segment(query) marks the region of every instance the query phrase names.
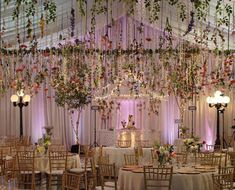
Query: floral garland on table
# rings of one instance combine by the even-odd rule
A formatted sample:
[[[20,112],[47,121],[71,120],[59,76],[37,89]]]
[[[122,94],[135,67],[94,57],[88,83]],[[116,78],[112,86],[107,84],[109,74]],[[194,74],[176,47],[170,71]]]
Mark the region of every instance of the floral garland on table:
[[[172,160],[175,156],[175,154],[173,145],[168,145],[170,144],[165,145],[161,145],[157,143],[155,143],[153,147],[155,150],[156,155],[159,163],[161,165],[163,165],[167,163],[171,163]]]

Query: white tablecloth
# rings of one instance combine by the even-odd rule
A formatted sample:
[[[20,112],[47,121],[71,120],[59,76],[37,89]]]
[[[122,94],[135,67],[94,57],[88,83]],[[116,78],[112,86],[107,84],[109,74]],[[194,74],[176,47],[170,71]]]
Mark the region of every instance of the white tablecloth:
[[[134,154],[134,148],[125,148],[107,147],[103,147],[103,153],[109,155],[109,159],[110,163],[115,163],[118,168],[123,166],[125,163],[124,158],[124,154]],[[142,159],[145,163],[149,161],[150,163],[151,159],[151,148],[143,148],[143,157]],[[98,150],[97,148],[97,152],[98,154]]]
[[[211,173],[202,173],[200,174],[173,174],[172,181],[172,190],[212,190],[213,188],[213,184],[212,177]],[[144,174],[142,173],[134,173],[130,171],[125,171],[120,169],[119,171],[118,184],[119,190],[143,190],[144,188]]]

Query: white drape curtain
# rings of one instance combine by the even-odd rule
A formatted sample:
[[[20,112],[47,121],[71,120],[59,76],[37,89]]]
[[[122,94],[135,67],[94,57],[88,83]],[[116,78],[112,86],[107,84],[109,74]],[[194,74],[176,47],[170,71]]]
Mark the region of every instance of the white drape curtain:
[[[75,143],[75,139],[73,131],[71,127],[70,117],[67,110],[57,106],[53,99],[51,99],[41,91],[32,98],[29,106],[23,108],[23,117],[24,135],[32,136],[32,142],[36,142],[42,135],[45,132],[43,128],[45,126],[53,126],[53,138],[59,139],[69,147],[71,145]],[[125,99],[123,105],[128,104],[127,107],[120,108],[120,111],[113,110],[112,115],[112,127],[117,128],[122,125],[118,121],[126,120],[129,114],[133,114],[137,124],[137,128],[141,128],[145,130],[154,130],[161,133],[161,143],[173,143],[176,138],[178,138],[178,124],[175,123],[175,119],[179,119],[179,110],[175,98],[172,96],[161,103],[159,113],[158,115],[152,114],[148,115],[147,111],[142,110],[142,114],[139,113],[136,102],[127,103]],[[184,125],[187,127],[192,128],[192,119],[193,117],[194,133],[195,135],[199,136],[209,144],[214,144],[216,133],[216,108],[210,108],[206,102],[206,95],[200,97],[196,102],[197,110],[192,112],[186,109],[184,119]],[[10,96],[15,92],[9,91],[0,99],[0,118],[1,122],[0,132],[1,136],[8,136],[10,135],[19,136],[19,107],[14,107],[10,101]],[[80,121],[80,143],[85,144],[90,144],[93,139],[92,132],[94,128],[92,119],[90,105],[85,107],[82,113]],[[234,105],[233,90],[229,94],[231,101],[225,110],[224,115],[224,122],[222,114],[220,114],[220,132],[222,138],[222,129],[224,123],[225,131],[225,137],[228,143],[228,137],[232,135],[233,130],[231,128],[234,123],[234,113],[233,109]],[[99,112],[97,115],[97,129],[100,129],[101,118]],[[193,105],[190,101],[187,106]]]

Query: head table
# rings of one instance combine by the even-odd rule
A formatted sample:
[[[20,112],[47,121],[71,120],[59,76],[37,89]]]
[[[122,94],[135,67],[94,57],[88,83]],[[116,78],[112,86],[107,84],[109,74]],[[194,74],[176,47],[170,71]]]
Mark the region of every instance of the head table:
[[[174,171],[172,179],[172,190],[212,190],[213,188],[212,173],[214,172],[194,172],[192,169],[188,168],[183,168],[179,169],[174,169]],[[139,170],[133,171],[128,171],[121,169],[119,171],[118,182],[119,190],[143,190],[144,188],[144,175],[143,171]]]

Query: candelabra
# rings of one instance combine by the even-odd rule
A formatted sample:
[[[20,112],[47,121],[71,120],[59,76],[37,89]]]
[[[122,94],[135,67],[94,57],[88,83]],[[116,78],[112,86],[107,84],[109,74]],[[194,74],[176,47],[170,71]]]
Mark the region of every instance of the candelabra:
[[[18,106],[20,109],[20,137],[24,136],[23,135],[23,118],[22,114],[23,116],[22,109],[23,107],[28,105],[30,101],[30,95],[25,94],[27,95],[25,95],[23,90],[22,89],[15,94],[11,96],[11,102],[12,102],[14,106]]]
[[[214,93],[214,97],[207,97],[207,102],[209,105],[209,107],[215,107],[217,110],[217,125],[216,138],[215,143],[216,147],[217,145],[219,146],[221,145],[220,138],[220,127],[219,112],[220,114],[221,110],[224,110],[227,105],[230,101],[230,98],[227,96],[223,96],[225,95],[221,93],[223,92],[217,91]]]

